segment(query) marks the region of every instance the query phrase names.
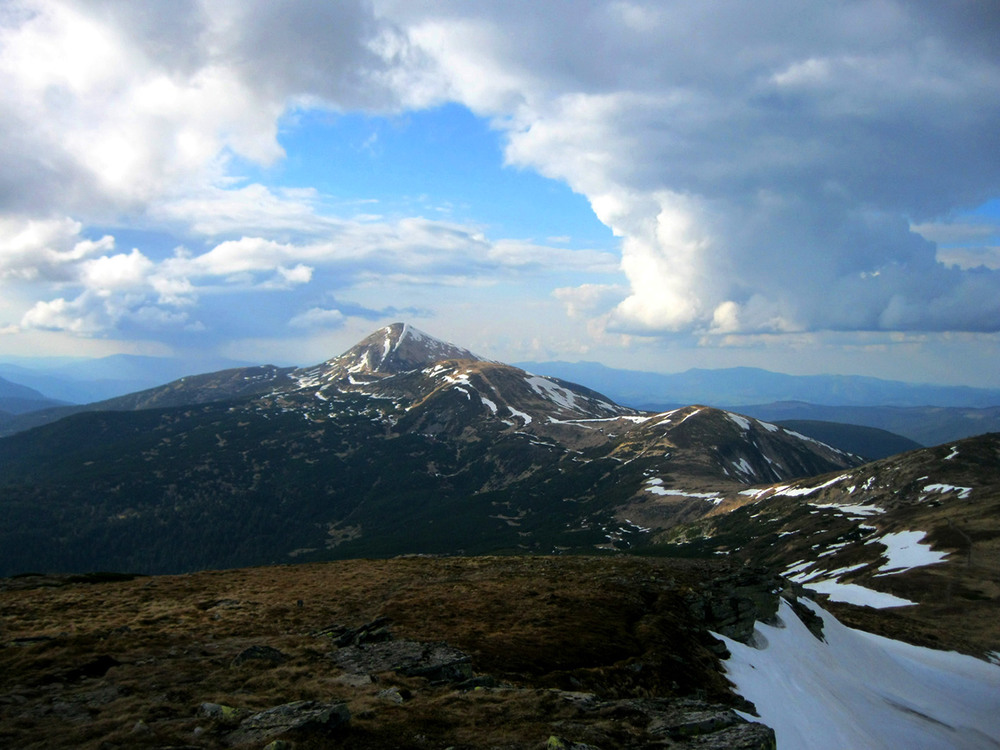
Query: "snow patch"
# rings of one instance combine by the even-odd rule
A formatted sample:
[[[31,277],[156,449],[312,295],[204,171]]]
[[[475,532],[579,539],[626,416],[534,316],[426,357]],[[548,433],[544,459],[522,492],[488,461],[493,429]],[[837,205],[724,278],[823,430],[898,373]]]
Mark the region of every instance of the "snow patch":
[[[738,462],[732,462],[733,468],[738,472],[750,477],[754,477],[755,473],[752,467],[743,456]]]
[[[659,496],[671,496],[692,498],[710,500],[717,505],[725,499],[721,497],[719,492],[709,492],[705,493],[689,492],[683,490],[666,488],[662,487],[662,480],[658,479],[650,479],[645,483],[651,486],[645,487],[645,491]]]
[[[885,510],[877,506],[872,505],[841,503],[809,503],[810,506],[817,508],[833,509],[848,517],[865,517],[884,513]]]
[[[883,544],[887,548],[884,554],[888,561],[880,568],[880,576],[897,574],[919,567],[936,564],[945,561],[947,553],[932,550],[930,546],[922,541],[926,535],[923,531],[902,531],[887,534],[882,537],[867,542],[867,544],[876,543]]]
[[[578,411],[579,408],[576,403],[576,397],[572,392],[543,377],[532,375],[525,378],[528,385],[539,395],[561,406],[570,410]]]
[[[820,490],[835,484],[851,477],[848,473],[836,477],[814,487],[798,487],[793,489],[787,487],[777,488],[773,494],[791,497],[801,497],[813,494]]]
[[[1000,692],[1000,667],[963,655],[920,648],[848,628],[813,603],[803,601],[823,619],[824,642],[816,639],[783,600],[779,613],[785,627],[757,624],[755,631],[767,645],[760,650],[721,636],[732,656],[725,662],[726,675],[735,683],[737,692],[754,703],[763,722],[775,729],[779,750],[842,750],[849,747],[870,750],[895,750],[902,747],[929,750],[995,748],[1000,740],[1000,725],[997,721],[997,696]]]
[[[748,419],[740,415],[729,412],[726,412],[726,416],[745,431],[749,430],[751,425]]]
[[[945,484],[936,483],[924,486],[922,492],[927,493],[935,492],[939,493],[958,492],[959,499],[968,499],[973,488],[956,486]]]
[[[507,408],[513,416],[520,418],[523,421],[525,425],[530,424],[532,420],[531,416],[512,407],[508,403]]]

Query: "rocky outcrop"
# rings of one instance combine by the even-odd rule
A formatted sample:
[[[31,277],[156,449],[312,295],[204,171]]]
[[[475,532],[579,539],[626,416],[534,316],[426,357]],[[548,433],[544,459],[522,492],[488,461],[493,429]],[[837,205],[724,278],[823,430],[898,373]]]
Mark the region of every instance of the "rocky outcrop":
[[[473,677],[470,656],[446,643],[428,643],[415,641],[399,640],[366,645],[349,646],[334,652],[331,657],[335,664],[345,671],[357,674],[376,674],[389,671],[411,677],[423,677],[433,684],[444,683],[460,683]]]
[[[708,581],[698,588],[689,592],[686,598],[691,615],[709,630],[741,642],[752,645],[755,622],[773,624],[776,620],[780,601],[783,597],[790,602],[795,610],[817,638],[822,638],[822,623],[808,608],[798,605],[796,600],[803,593],[801,585],[789,581],[768,568],[746,568],[733,574]],[[717,650],[721,654],[726,650],[720,641]]]
[[[297,701],[275,707],[253,715],[241,721],[238,728],[226,737],[227,744],[235,746],[261,742],[284,735],[308,735],[327,734],[347,724],[351,718],[345,703],[322,703],[314,701]]]
[[[340,624],[335,624],[323,629],[310,633],[315,637],[326,637],[331,639],[334,645],[341,647],[352,645],[359,646],[365,644],[382,642],[392,639],[392,634],[389,626],[389,620],[385,617],[380,617],[370,622],[355,628],[351,628]]]
[[[287,661],[288,657],[278,649],[264,645],[255,645],[241,651],[232,661],[232,666],[239,666],[248,662],[254,662],[270,666],[277,666]]]
[[[673,747],[696,748],[703,750],[774,750],[776,742],[773,730],[762,724],[745,720],[729,707],[691,699],[630,699],[614,701],[599,701],[592,695],[577,693],[565,693],[564,698],[580,708],[582,716],[612,716],[619,725],[631,729],[628,747]],[[622,746],[620,738],[607,734],[603,736],[589,727],[589,731],[577,730],[583,736],[575,737],[569,733],[549,736],[546,746],[548,750],[601,750],[605,748]]]

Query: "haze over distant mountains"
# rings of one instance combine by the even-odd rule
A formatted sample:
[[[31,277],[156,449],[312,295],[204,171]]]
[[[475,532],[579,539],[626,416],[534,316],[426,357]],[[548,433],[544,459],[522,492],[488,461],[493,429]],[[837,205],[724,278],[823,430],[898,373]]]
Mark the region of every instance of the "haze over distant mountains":
[[[252,364],[220,358],[193,360],[178,358],[117,354],[105,357],[84,359],[50,358],[20,358],[15,361],[0,362],[0,378],[34,389],[49,398],[70,403],[81,404],[99,401],[158,386],[182,377],[244,366]]]
[[[770,421],[831,422],[864,426],[889,431],[926,446],[1000,430],[1000,390],[910,383],[859,376],[827,375],[801,376],[782,374],[754,368],[694,369],[672,375],[610,368],[597,363],[527,362],[518,365],[537,373],[578,382],[605,393],[615,401],[636,408],[657,411],[695,403],[737,410],[741,413]]]
[[[612,368],[596,362],[522,362],[517,365],[533,372],[583,383],[604,393],[619,402],[638,408],[659,408],[696,403],[733,407],[785,401],[797,401],[830,406],[883,406],[906,407],[925,406],[982,408],[1000,405],[1000,389],[992,389],[911,383],[861,376],[829,375],[789,375],[756,368],[692,369],[681,373],[665,374]]]
[[[809,423],[830,422],[862,426],[890,432],[918,445],[932,445],[1000,429],[1000,389],[910,383],[860,376],[826,375],[798,376],[745,367],[713,370],[697,369],[668,374],[619,369],[592,362],[523,362],[518,365],[531,372],[580,383],[608,395],[613,401],[636,408],[659,411],[690,404],[702,404],[731,409],[769,421],[796,421],[798,430],[823,440],[832,437],[827,428]],[[10,426],[12,416],[66,404],[92,404],[153,388],[184,377],[242,367],[249,363],[220,359],[191,361],[186,359],[119,354],[97,359],[45,359],[0,363],[0,421]],[[865,442],[845,446],[874,459],[916,446],[884,437],[874,452],[865,449]]]
[[[578,382],[601,391],[620,403],[640,408],[660,408],[697,403],[732,407],[789,401],[829,406],[953,407],[978,408],[1000,406],[1000,389],[925,384],[849,375],[792,375],[755,368],[692,369],[679,373],[660,373],[613,368],[597,362],[514,362],[528,371]],[[259,364],[218,358],[193,361],[179,358],[118,354],[96,359],[22,359],[0,363],[0,378],[36,391],[43,397],[80,404],[107,399],[160,385],[185,376]]]

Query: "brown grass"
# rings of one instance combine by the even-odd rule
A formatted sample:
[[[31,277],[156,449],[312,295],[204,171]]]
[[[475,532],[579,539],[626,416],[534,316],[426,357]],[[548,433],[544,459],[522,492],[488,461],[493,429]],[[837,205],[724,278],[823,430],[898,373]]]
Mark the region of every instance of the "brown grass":
[[[697,695],[732,702],[716,658],[706,650],[706,636],[687,621],[683,595],[725,567],[720,563],[594,558],[412,558],[383,561],[352,561],[135,579],[131,581],[2,590],[0,601],[0,747],[43,748],[224,747],[225,728],[196,713],[202,702],[216,702],[253,711],[296,700],[347,701],[354,719],[336,746],[349,748],[428,747],[540,747],[551,734],[575,723],[606,738],[630,732],[628,720],[589,717],[583,723],[578,709],[552,689],[594,691],[606,697]],[[351,687],[327,656],[334,648],[328,638],[310,634],[337,623],[354,627],[386,615],[396,638],[446,642],[469,653],[476,673],[494,675],[501,687],[461,691],[387,673],[374,683]],[[277,667],[255,661],[232,667],[232,659],[250,645],[269,645],[290,657]],[[394,685],[411,691],[413,698],[399,706],[378,697],[378,692]]]

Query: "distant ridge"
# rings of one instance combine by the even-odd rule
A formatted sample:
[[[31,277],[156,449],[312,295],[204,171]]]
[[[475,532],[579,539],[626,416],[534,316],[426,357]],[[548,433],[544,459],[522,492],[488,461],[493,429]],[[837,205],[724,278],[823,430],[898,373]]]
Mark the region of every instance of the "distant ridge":
[[[660,408],[675,404],[703,403],[721,407],[738,407],[776,402],[797,401],[829,406],[924,406],[981,408],[1000,406],[1000,389],[919,384],[861,376],[827,375],[791,375],[747,367],[716,369],[692,369],[681,373],[667,374],[611,368],[595,362],[522,362],[517,365],[536,373],[573,380],[604,392],[617,401],[638,408]]]
[[[60,405],[62,402],[49,398],[42,393],[34,389],[0,377],[0,411],[8,416],[21,414]]]

